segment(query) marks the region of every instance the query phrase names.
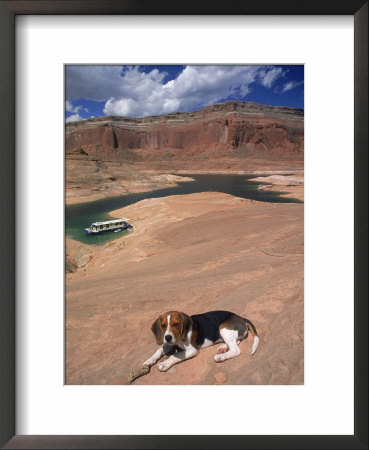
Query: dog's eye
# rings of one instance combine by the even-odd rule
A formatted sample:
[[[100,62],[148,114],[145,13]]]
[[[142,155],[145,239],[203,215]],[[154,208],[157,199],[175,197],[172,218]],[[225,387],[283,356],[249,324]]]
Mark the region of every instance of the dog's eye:
[[[161,324],[161,327],[164,328],[167,326],[165,324]]]
[[[179,326],[179,323],[176,323],[172,324],[172,327],[175,328]]]

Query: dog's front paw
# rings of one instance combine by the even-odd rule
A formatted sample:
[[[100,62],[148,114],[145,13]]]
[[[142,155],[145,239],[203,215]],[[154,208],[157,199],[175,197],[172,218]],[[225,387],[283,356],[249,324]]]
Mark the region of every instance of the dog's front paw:
[[[168,370],[171,366],[172,365],[169,365],[164,362],[158,365],[158,370],[162,372],[164,372]]]
[[[224,355],[225,354],[218,354],[214,355],[214,361],[218,363],[222,362],[226,359]]]
[[[154,365],[156,361],[154,359],[150,358],[146,360],[143,364],[143,365],[147,365],[151,367],[152,366]]]

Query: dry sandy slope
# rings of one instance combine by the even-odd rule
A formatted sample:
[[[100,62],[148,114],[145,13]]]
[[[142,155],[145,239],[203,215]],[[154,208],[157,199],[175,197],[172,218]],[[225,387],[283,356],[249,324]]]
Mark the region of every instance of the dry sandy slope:
[[[133,233],[92,252],[93,257],[82,270],[66,276],[66,384],[125,384],[130,371],[137,368],[158,348],[150,330],[151,325],[159,314],[175,309],[192,314],[218,309],[231,310],[250,319],[256,325],[260,338],[260,346],[251,358],[251,337],[241,342],[241,356],[217,365],[212,359],[216,347],[204,348],[197,357],[175,366],[163,374],[154,366],[149,374],[133,382],[140,384],[303,384],[303,204],[276,204],[255,202],[220,193],[202,193],[146,200],[120,210],[119,215],[132,219],[135,229]]]

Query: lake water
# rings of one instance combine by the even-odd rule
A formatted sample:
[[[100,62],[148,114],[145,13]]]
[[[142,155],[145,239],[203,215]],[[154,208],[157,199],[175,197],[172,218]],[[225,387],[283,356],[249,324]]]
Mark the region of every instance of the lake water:
[[[101,245],[106,242],[117,238],[130,232],[124,231],[118,233],[110,232],[97,235],[87,235],[83,229],[89,227],[92,222],[112,219],[112,217],[108,216],[108,212],[137,202],[147,198],[157,198],[171,195],[213,191],[226,193],[234,196],[266,202],[297,203],[301,203],[300,200],[282,197],[279,196],[284,192],[269,191],[267,190],[259,190],[258,187],[261,183],[252,181],[256,176],[249,175],[187,175],[195,180],[192,182],[186,182],[180,183],[176,186],[168,188],[136,194],[130,194],[122,196],[103,199],[97,201],[86,203],[66,206],[65,213],[65,219],[66,235],[71,238],[89,244]]]

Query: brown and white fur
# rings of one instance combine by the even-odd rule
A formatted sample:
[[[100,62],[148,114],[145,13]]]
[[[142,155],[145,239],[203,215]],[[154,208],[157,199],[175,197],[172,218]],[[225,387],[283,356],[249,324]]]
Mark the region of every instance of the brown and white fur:
[[[224,342],[217,350],[217,354],[214,357],[215,362],[219,363],[231,358],[238,356],[241,352],[238,346],[241,340],[245,339],[250,331],[253,336],[252,354],[254,354],[258,346],[259,340],[255,327],[249,320],[231,312],[227,311],[214,311],[202,314],[189,316],[182,312],[174,311],[170,311],[158,317],[158,318],[153,324],[151,329],[156,339],[157,344],[161,345],[160,349],[144,362],[145,365],[153,366],[158,361],[165,355],[174,351],[177,349],[178,351],[158,365],[158,370],[164,372],[174,365],[185,360],[198,355],[200,349],[217,343]]]

